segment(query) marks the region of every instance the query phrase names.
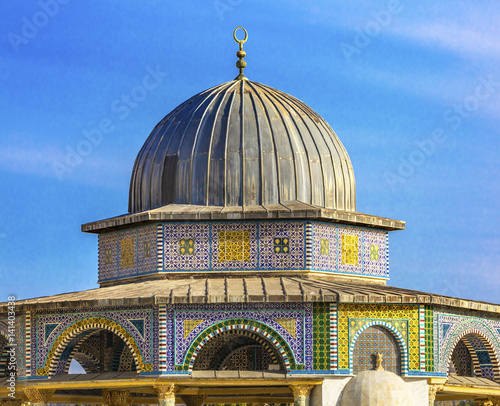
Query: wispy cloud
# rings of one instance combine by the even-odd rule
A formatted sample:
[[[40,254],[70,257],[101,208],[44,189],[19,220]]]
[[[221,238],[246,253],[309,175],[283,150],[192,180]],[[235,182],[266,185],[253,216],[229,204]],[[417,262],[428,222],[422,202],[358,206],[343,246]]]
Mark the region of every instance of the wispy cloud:
[[[64,153],[51,146],[43,146],[39,147],[31,146],[18,146],[8,145],[0,147],[0,170],[11,173],[34,175],[45,177],[50,177],[54,176],[51,166],[52,162],[57,159],[64,159]]]
[[[430,23],[426,22],[404,24],[391,26],[389,31],[393,34],[414,40],[422,45],[431,46],[436,46],[442,49],[456,53],[464,57],[483,57],[500,59],[500,44],[498,41],[498,32],[485,31],[479,26],[469,27],[465,27],[455,22],[434,22]]]
[[[2,145],[0,149],[0,171],[5,173],[29,175],[44,178],[57,179],[57,175],[53,167],[53,162],[63,162],[66,158],[66,153],[63,148],[47,145],[37,145],[29,144],[20,146],[10,145]],[[89,184],[99,186],[115,186],[117,177],[129,176],[131,163],[110,159],[103,159],[98,156],[94,156],[87,160],[82,166],[75,169],[74,176],[68,177],[68,181],[84,184]],[[101,175],[106,172],[106,176]]]

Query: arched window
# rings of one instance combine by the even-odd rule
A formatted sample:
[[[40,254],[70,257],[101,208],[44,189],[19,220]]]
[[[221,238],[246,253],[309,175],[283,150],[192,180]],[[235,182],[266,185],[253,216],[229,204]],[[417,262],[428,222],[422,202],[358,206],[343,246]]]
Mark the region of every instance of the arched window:
[[[353,351],[353,373],[357,374],[362,371],[375,369],[376,352],[382,353],[383,357],[382,365],[384,369],[395,373],[401,376],[401,354],[397,340],[391,332],[382,326],[375,325],[367,328],[360,334],[355,343]]]

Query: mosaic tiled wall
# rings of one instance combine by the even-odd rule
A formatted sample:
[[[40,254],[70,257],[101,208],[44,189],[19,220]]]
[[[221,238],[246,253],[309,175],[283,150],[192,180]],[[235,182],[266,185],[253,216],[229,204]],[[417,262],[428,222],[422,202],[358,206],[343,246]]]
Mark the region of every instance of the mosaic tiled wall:
[[[492,319],[485,317],[473,317],[464,312],[457,311],[456,313],[449,312],[444,309],[436,310],[436,308],[433,312],[434,356],[434,367],[436,371],[444,374],[448,373],[449,363],[452,354],[457,344],[461,341],[470,346],[470,350],[475,361],[477,371],[485,377],[491,377],[500,378],[499,364],[500,344],[500,319]]]
[[[99,281],[102,281],[148,273],[156,270],[156,264],[157,260],[156,255],[157,250],[156,237],[156,226],[147,226],[123,231],[99,235],[98,248],[98,257]]]
[[[99,235],[98,246],[98,258],[99,280],[106,280],[116,278],[118,277],[118,233],[112,233],[108,234],[103,234]]]
[[[164,225],[164,269],[169,270],[186,270],[209,269],[210,265],[210,228],[208,223],[183,223],[181,224],[170,224]]]
[[[419,306],[408,305],[358,304],[338,304],[338,370],[348,373],[353,369],[353,345],[363,330],[372,325],[379,325],[392,332],[400,345],[402,361],[402,369],[403,375],[407,370],[420,371],[420,339],[419,316]]]
[[[313,366],[314,370],[320,370],[324,371],[330,369],[330,303],[313,303],[313,321],[314,325],[313,332],[313,347],[314,359]]]
[[[434,350],[433,345],[434,335],[433,331],[434,327],[433,320],[433,309],[429,306],[425,306],[425,359],[426,363],[425,370],[429,372],[434,372]]]
[[[156,272],[185,271],[252,270],[304,270],[308,269],[354,275],[363,275],[380,278],[388,278],[388,241],[387,232],[383,231],[316,222],[294,221],[248,222],[225,222],[167,223],[100,235],[99,240],[99,282]]]
[[[373,230],[329,224],[312,223],[312,269],[319,270],[355,274],[360,274],[378,277],[389,277],[388,262],[388,233],[384,231]]]
[[[236,326],[236,328],[252,328],[254,322],[269,328],[268,334],[277,339],[282,339],[291,352],[291,369],[300,370],[313,370],[313,309],[311,303],[259,303],[257,304],[242,304],[186,305],[168,306],[167,311],[166,342],[166,370],[175,370],[188,371],[191,357],[194,350],[193,344],[204,332],[220,323],[225,327]]]
[[[158,330],[158,316],[156,310],[148,309],[119,310],[110,308],[97,311],[93,309],[82,309],[78,312],[62,312],[55,314],[32,314],[32,353],[37,355],[32,361],[33,366],[31,370],[31,375],[45,375],[49,373],[50,360],[54,357],[56,348],[65,336],[72,337],[67,333],[76,328],[84,327],[88,324],[88,329],[82,331],[80,338],[87,332],[95,331],[97,329],[122,332],[124,336],[130,337],[130,343],[140,356],[139,361],[143,364],[141,370],[152,370],[158,368],[158,359],[157,355],[158,343],[158,335],[152,332]],[[70,342],[64,351],[68,352],[73,349]],[[64,364],[55,368],[64,370]],[[60,356],[64,360],[65,352]]]

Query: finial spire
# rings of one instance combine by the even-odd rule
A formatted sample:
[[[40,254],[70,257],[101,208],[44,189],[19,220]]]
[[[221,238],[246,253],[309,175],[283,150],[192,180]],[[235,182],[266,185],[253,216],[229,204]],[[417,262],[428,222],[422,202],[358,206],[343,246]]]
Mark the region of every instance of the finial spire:
[[[376,355],[376,371],[383,371],[384,369],[382,366],[383,357],[383,353],[377,352]]]
[[[247,32],[244,28],[240,26],[235,29],[233,33],[233,37],[235,41],[239,44],[239,50],[236,54],[236,56],[240,59],[236,62],[236,66],[240,71],[239,75],[234,79],[237,80],[248,80],[245,76],[243,72],[244,68],[246,67],[246,63],[247,62],[242,59],[246,56],[246,52],[243,49],[243,44],[247,41],[248,37],[248,33]],[[236,33],[238,29],[242,29],[243,30],[245,34],[244,38],[241,40],[237,39]]]

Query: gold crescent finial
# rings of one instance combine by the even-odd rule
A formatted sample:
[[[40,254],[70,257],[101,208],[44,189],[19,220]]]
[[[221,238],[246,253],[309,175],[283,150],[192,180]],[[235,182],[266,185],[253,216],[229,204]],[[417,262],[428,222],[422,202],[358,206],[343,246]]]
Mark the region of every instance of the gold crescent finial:
[[[243,51],[243,44],[247,41],[248,37],[248,34],[244,27],[238,26],[233,32],[233,37],[235,41],[239,44],[239,50],[236,54],[236,56],[240,59],[236,62],[236,66],[240,71],[239,75],[234,79],[237,80],[247,80],[243,72],[244,68],[246,67],[246,63],[243,59],[246,55],[245,51]],[[236,35],[238,29],[242,29],[244,31],[245,35],[243,39],[239,40]]]
[[[247,41],[248,37],[248,34],[244,27],[238,26],[233,32],[233,37],[235,41],[239,44],[240,44],[240,49],[242,49],[242,44],[243,44]],[[245,35],[244,39],[240,40],[237,38],[236,33],[238,29],[242,29],[244,31]]]

